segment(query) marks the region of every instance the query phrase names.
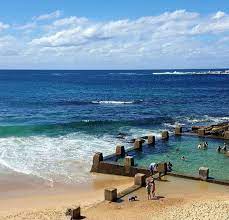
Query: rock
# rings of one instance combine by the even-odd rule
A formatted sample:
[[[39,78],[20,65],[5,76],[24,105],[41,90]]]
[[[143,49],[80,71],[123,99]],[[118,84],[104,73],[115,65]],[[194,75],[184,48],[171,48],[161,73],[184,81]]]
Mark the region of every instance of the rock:
[[[122,139],[126,139],[124,138],[128,135],[127,134],[123,133],[118,133],[117,138]]]

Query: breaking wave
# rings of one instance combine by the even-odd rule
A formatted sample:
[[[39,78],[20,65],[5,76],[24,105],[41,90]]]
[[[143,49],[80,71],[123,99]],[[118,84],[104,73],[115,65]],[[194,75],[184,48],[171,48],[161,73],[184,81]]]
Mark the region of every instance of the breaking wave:
[[[112,104],[116,105],[125,104],[135,104],[143,102],[143,100],[137,100],[135,101],[92,101],[93,104]]]
[[[77,121],[65,123],[47,124],[35,125],[28,125],[0,126],[0,137],[17,136],[21,136],[40,135],[44,134],[45,135],[52,136],[56,134],[62,135],[78,131],[94,132],[96,133],[100,129],[102,133],[104,129],[112,131],[117,131],[120,127],[127,126],[136,126],[159,125],[163,123],[170,123],[174,122],[173,118],[169,117],[157,117],[153,118],[144,118],[133,120],[87,120]]]
[[[143,100],[133,100],[127,101],[123,100],[125,101],[119,100],[102,100],[86,101],[71,100],[67,100],[65,101],[59,101],[55,103],[55,102],[53,103],[60,105],[82,105],[101,104],[106,105],[104,104],[115,105],[132,104],[138,104],[143,102]]]
[[[204,116],[198,117],[185,117],[184,120],[185,122],[193,124],[198,123],[204,122],[205,123],[216,123],[216,124],[229,121],[229,116],[227,117],[228,116],[220,117],[216,117],[205,115]]]
[[[107,135],[101,136],[90,135],[81,132],[77,132],[63,136],[55,137],[40,136],[18,137],[14,137],[0,138],[0,147],[1,151],[0,158],[0,165],[16,172],[39,177],[51,183],[54,182],[63,182],[70,183],[83,182],[90,178],[89,172],[93,154],[97,151],[102,151],[106,155],[114,152],[115,144],[115,139]]]
[[[121,75],[129,75],[127,76],[136,75],[140,75],[134,72],[118,72],[114,73],[116,72],[112,72],[108,74],[111,75],[118,75],[116,74]]]
[[[176,71],[160,72],[154,72],[151,74],[156,75],[229,75],[229,71],[227,70],[224,71],[220,70],[221,71],[189,71],[191,72],[187,71],[183,71],[185,72],[180,71]]]

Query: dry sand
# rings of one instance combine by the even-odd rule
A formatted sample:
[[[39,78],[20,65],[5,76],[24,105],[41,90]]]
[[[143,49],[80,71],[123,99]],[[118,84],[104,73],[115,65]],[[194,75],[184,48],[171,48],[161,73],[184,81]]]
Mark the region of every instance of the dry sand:
[[[106,175],[96,175],[95,180],[88,184],[73,186],[67,186],[56,185],[53,187],[47,187],[47,185],[39,183],[39,181],[30,183],[27,180],[26,189],[23,186],[23,177],[21,177],[19,190],[15,188],[17,184],[9,185],[10,191],[4,191],[8,185],[1,185],[0,191],[1,195],[0,202],[0,220],[12,219],[21,220],[64,220],[69,219],[64,214],[66,209],[75,206],[80,205],[82,209],[82,215],[89,219],[173,219],[218,219],[222,220],[229,219],[229,187],[197,181],[186,180],[179,178],[169,177],[160,182],[156,182],[158,200],[147,200],[145,188],[142,188],[131,195],[137,195],[139,201],[133,202],[129,202],[127,196],[117,203],[102,202],[103,198],[104,188],[109,186],[113,186],[117,187],[119,191],[124,189],[132,185],[134,179],[125,177]]]
[[[146,190],[143,188],[135,192],[130,195],[137,195],[139,201],[131,202],[128,201],[129,195],[123,198],[123,201],[116,203],[103,202],[93,207],[86,210],[84,214],[89,219],[120,219],[118,220],[127,219],[162,219],[166,220],[175,219],[203,219],[224,220],[229,219],[229,187],[206,183],[206,182],[181,179],[182,178],[167,177],[166,181],[156,182],[158,200],[148,200],[146,194]]]

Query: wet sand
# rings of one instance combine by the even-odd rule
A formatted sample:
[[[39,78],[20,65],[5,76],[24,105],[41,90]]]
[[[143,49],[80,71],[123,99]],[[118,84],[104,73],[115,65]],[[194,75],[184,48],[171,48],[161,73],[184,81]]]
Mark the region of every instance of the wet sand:
[[[65,210],[70,207],[74,207],[79,205],[84,209],[93,206],[104,199],[104,188],[111,186],[117,187],[119,190],[123,190],[132,184],[133,180],[132,178],[106,175],[92,175],[91,181],[86,183],[71,185],[53,183],[39,178],[17,173],[12,173],[12,175],[1,175],[0,182],[0,219],[29,219],[27,220],[36,219],[42,220],[53,219],[66,219]]]

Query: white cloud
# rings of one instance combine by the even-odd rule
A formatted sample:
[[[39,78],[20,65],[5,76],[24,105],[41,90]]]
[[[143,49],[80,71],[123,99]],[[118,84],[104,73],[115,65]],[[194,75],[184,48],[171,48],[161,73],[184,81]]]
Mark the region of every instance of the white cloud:
[[[61,16],[61,12],[58,10],[55,11],[51,13],[45,14],[43,14],[33,18],[33,20],[40,21],[48,20],[53,19],[59,18]]]
[[[189,12],[185,10],[178,10],[176,11],[163,13],[157,16],[147,16],[134,19],[125,19],[105,21],[97,21],[82,17],[73,16],[40,23],[35,21],[18,27],[19,30],[26,30],[31,28],[35,31],[24,38],[16,39],[22,42],[23,47],[20,53],[20,60],[26,60],[25,63],[33,63],[55,67],[67,68],[111,68],[115,67],[120,68],[177,68],[194,67],[198,68],[203,67],[215,67],[211,65],[225,66],[228,65],[229,55],[229,45],[228,41],[229,25],[229,15],[221,11],[211,15],[204,15],[194,12]],[[42,15],[39,19],[47,19],[51,17],[46,15]]]
[[[214,19],[210,19],[201,21],[195,26],[193,28],[191,31],[192,34],[208,34],[212,33],[213,34],[217,34],[229,31],[229,15],[225,13],[220,11],[221,12],[217,12],[213,18]]]
[[[18,30],[31,30],[36,28],[37,26],[38,25],[34,22],[30,22],[32,23],[23,24],[25,25],[21,25],[14,27]]]
[[[223,18],[226,14],[224,12],[220,11],[218,11],[213,17],[213,19],[219,19]]]
[[[7,29],[11,26],[9,24],[5,24],[1,22],[0,23],[0,31],[6,29]]]
[[[7,36],[9,35],[1,37],[0,38],[0,56],[6,56],[4,57],[10,56],[14,56],[18,55],[19,51],[18,42],[17,44],[17,39],[15,37],[11,36]]]
[[[53,26],[60,27],[60,26],[73,25],[80,25],[85,23],[88,22],[88,19],[84,17],[80,17],[73,16],[69,17],[57,20],[53,22]]]
[[[99,40],[105,43],[112,43],[115,48],[117,44],[128,42],[135,44],[140,44],[147,40],[150,43],[153,39],[160,38],[165,38],[171,36],[183,36],[189,33],[194,24],[193,19],[198,18],[199,14],[198,13],[188,12],[184,10],[180,10],[170,13],[166,12],[159,16],[142,17],[135,20],[128,20],[128,19],[104,22],[97,22],[91,21],[85,18],[70,17],[58,20],[53,23],[53,26],[63,26],[63,28],[55,33],[31,40],[31,44],[40,46],[51,47],[78,46],[82,44],[93,44],[96,46]],[[67,25],[74,24],[74,27]]]
[[[75,28],[61,31],[58,32],[53,35],[49,36],[47,36],[32,40],[31,44],[34,45],[38,45],[48,47],[63,47],[74,46],[83,44],[88,43],[91,41],[102,40],[106,37],[103,37],[96,27],[90,27],[83,29],[79,27]]]

